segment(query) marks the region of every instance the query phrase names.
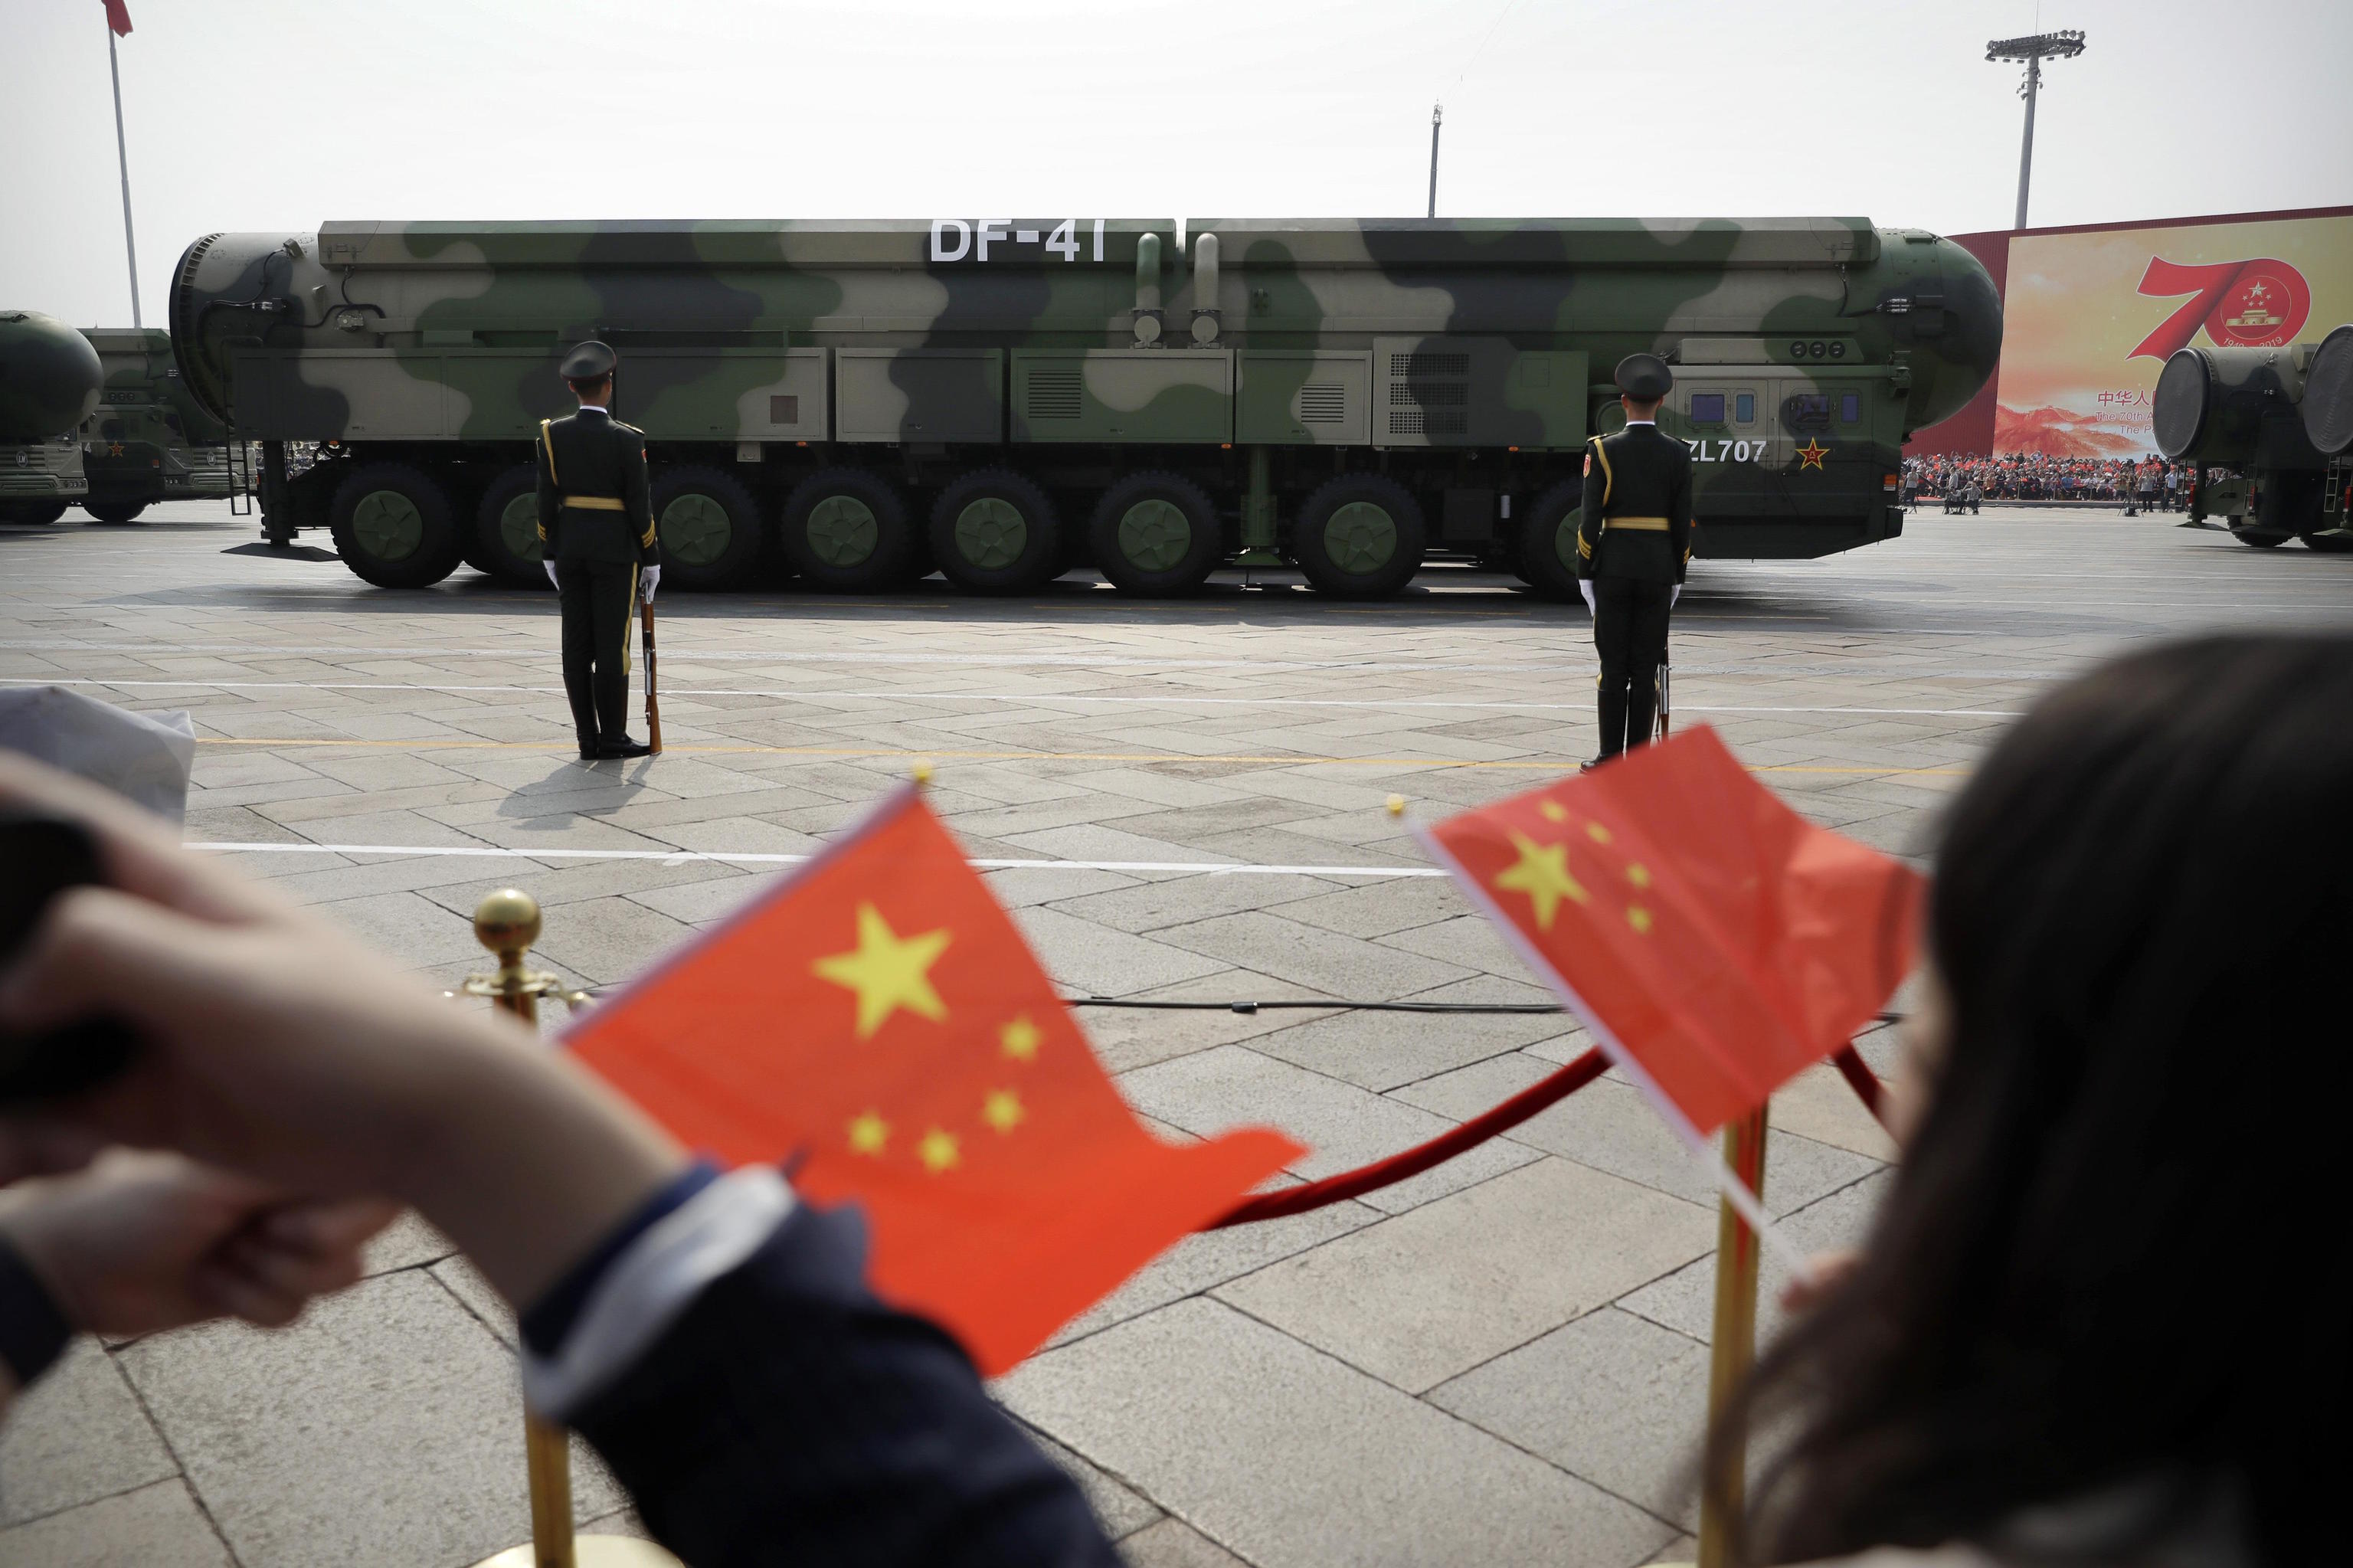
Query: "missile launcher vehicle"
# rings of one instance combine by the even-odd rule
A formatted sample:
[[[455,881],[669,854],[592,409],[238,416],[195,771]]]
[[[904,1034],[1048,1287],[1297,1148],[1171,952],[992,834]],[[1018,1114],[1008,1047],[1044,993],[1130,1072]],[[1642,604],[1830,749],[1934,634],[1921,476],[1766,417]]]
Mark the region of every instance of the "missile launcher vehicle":
[[[88,493],[80,430],[99,405],[103,372],[99,355],[81,334],[62,322],[35,312],[0,312],[0,523],[51,524]]]
[[[1953,242],[1853,217],[1739,220],[1117,220],[1064,217],[892,222],[332,223],[311,234],[211,234],[184,253],[172,285],[172,339],[185,386],[239,438],[261,441],[264,533],[277,542],[324,526],[353,571],[383,587],[427,586],[465,561],[522,585],[538,583],[530,449],[540,421],[572,408],[554,366],[571,343],[596,336],[618,350],[617,415],[645,432],[668,584],[718,589],[785,569],[821,590],[883,590],[936,569],[966,592],[1018,593],[1085,562],[1131,594],[1184,594],[1221,566],[1293,565],[1324,594],[1372,598],[1400,589],[1427,560],[1505,566],[1548,594],[1570,596],[1582,442],[1621,420],[1610,376],[1626,353],[1662,353],[1676,369],[1663,425],[1694,450],[1702,556],[1813,557],[1897,535],[1896,474],[1904,439],[1962,407],[1992,372],[2000,341],[2000,302],[1984,270]]]
[[[250,487],[253,454],[230,448],[223,423],[187,393],[174,358],[168,333],[156,329],[102,328],[84,330],[103,367],[105,379],[99,404],[85,427],[84,466],[90,487],[80,503],[84,510],[101,522],[128,523],[156,501],[239,496]]]
[[[2218,518],[2243,543],[2270,548],[2299,536],[2315,551],[2353,552],[2353,324],[2336,328],[2324,341],[2270,347],[2186,347],[2170,355],[2159,376],[2152,412],[2153,435],[2165,457],[2194,464],[2189,522]]]

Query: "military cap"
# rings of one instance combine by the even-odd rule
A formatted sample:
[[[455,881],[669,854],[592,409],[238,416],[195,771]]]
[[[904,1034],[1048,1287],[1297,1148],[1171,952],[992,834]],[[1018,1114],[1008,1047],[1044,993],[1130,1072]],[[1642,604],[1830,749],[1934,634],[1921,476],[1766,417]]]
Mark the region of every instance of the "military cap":
[[[1667,364],[1658,355],[1647,353],[1637,353],[1625,357],[1617,366],[1614,376],[1615,384],[1626,397],[1645,402],[1663,399],[1672,387],[1672,375]]]
[[[605,343],[593,339],[579,343],[562,361],[559,375],[567,381],[595,381],[611,374],[617,366],[617,357],[614,350]]]

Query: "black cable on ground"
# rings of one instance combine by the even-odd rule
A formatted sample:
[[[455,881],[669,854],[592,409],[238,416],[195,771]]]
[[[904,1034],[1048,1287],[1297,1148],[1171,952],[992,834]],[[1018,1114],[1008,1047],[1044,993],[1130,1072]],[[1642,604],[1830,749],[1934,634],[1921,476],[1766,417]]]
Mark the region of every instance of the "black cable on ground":
[[[1493,1003],[1293,999],[1228,1001],[1090,997],[1064,997],[1065,1004],[1073,1007],[1099,1007],[1159,1011],[1204,1011],[1251,1014],[1263,1011],[1360,1011],[1440,1014],[1561,1014],[1568,1011],[1559,1003]],[[1882,1011],[1874,1021],[1883,1023],[1897,1022],[1904,1015]]]

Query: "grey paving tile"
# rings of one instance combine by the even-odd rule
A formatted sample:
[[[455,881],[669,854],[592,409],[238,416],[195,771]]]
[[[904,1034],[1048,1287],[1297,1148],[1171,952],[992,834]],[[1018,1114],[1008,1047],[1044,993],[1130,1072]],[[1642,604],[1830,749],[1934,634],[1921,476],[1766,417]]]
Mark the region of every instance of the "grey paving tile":
[[[1697,1530],[1694,1459],[1704,1434],[1711,1351],[1706,1345],[1613,1308],[1588,1314],[1431,1390],[1428,1398],[1436,1404],[1688,1530]]]
[[[364,1256],[364,1274],[368,1277],[427,1265],[456,1254],[456,1245],[413,1211],[406,1211],[365,1246]]]
[[[1125,933],[1046,907],[1031,907],[1014,911],[1016,919],[1050,976],[1073,995],[1126,996],[1211,973],[1227,967],[1220,961],[1163,941]]]
[[[693,927],[630,899],[614,899],[565,906],[545,920],[537,950],[549,959],[600,984],[624,981],[698,933]]]
[[[1328,880],[1301,876],[1193,874],[1160,877],[1119,890],[1057,899],[1054,906],[1067,914],[1129,932],[1143,933],[1227,914],[1267,908],[1334,885]]]
[[[1894,1173],[1890,1167],[1776,1223],[1800,1255],[1860,1246],[1866,1239],[1871,1221]],[[1712,1338],[1715,1258],[1704,1257],[1620,1299],[1617,1305],[1662,1327],[1705,1342]],[[1790,1277],[1787,1268],[1769,1247],[1762,1255],[1757,1330],[1758,1344],[1767,1343],[1778,1331],[1785,1319],[1778,1301]]]
[[[1177,1519],[1165,1519],[1120,1542],[1122,1556],[1128,1568],[1250,1568],[1249,1564]]]
[[[184,1483],[176,1478],[105,1498],[13,1528],[0,1529],[0,1560],[16,1568],[233,1568],[231,1557]]]
[[[1380,1212],[1360,1202],[1342,1202],[1295,1215],[1223,1229],[1202,1231],[1183,1238],[1105,1298],[1058,1331],[1051,1343],[1066,1342],[1239,1277],[1283,1258],[1293,1256],[1381,1219]]]
[[[1193,1299],[1034,1358],[999,1385],[1004,1399],[1023,1418],[1131,1482],[1194,1527],[1264,1568],[1341,1568],[1409,1561],[1544,1563],[1578,1568],[1633,1563],[1673,1533],[1639,1510],[1511,1446],[1219,1304]]]
[[[1267,913],[1252,911],[1198,921],[1157,932],[1159,938],[1188,949],[1284,979],[1338,998],[1389,1001],[1464,978],[1468,971],[1457,966],[1382,948]]]
[[[1038,1446],[1078,1484],[1105,1533],[1117,1542],[1165,1518],[1163,1510],[1078,1455],[1045,1436],[1033,1432],[1029,1435]]]
[[[16,1401],[0,1427],[0,1525],[13,1525],[48,1516],[175,1475],[178,1467],[112,1360],[91,1340],[76,1341],[48,1373]]]
[[[488,958],[472,930],[471,920],[414,892],[398,892],[341,899],[314,906],[363,943],[405,968],[428,966],[453,967]]]
[[[1252,1048],[1318,1073],[1382,1092],[1520,1048],[1556,1033],[1560,1020],[1544,1015],[1504,1014],[1444,1015],[1358,1011],[1314,1016],[1258,1038]]]
[[[1710,1211],[1565,1160],[1546,1159],[1348,1234],[1217,1288],[1216,1297],[1409,1392],[1419,1393],[1687,1264],[1713,1247],[1716,1225]]]

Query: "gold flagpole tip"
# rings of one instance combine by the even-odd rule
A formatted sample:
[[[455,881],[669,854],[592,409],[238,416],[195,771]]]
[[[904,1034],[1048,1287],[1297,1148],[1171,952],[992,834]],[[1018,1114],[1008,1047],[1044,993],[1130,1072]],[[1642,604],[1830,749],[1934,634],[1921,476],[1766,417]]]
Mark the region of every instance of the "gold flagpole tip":
[[[934,780],[934,768],[933,762],[927,758],[919,758],[914,761],[911,770],[913,782],[920,787],[928,785]]]
[[[1400,794],[1392,793],[1386,800],[1386,810],[1390,817],[1400,817],[1404,814],[1407,804],[1406,799]]]
[[[542,912],[534,897],[511,886],[493,892],[480,902],[474,915],[474,929],[479,941],[487,948],[502,956],[524,952],[537,941],[542,930]]]

